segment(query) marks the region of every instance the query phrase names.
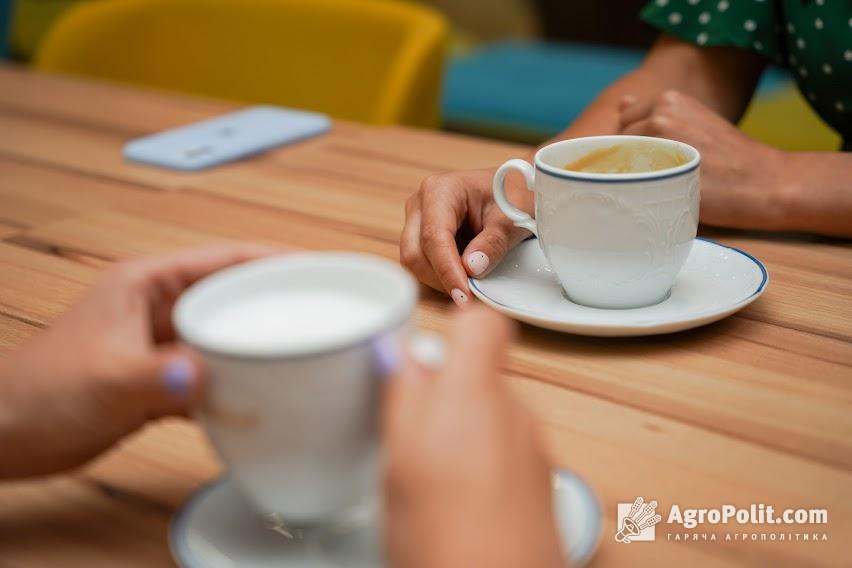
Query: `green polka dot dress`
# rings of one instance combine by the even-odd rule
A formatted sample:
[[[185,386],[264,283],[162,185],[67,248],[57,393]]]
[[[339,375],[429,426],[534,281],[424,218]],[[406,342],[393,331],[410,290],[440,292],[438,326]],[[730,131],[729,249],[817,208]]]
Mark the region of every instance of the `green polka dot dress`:
[[[755,51],[776,63],[787,67],[810,104],[821,117],[841,134],[844,140],[844,150],[852,152],[852,0],[652,0],[641,13],[641,18],[651,25],[681,39],[698,45],[738,47]]]

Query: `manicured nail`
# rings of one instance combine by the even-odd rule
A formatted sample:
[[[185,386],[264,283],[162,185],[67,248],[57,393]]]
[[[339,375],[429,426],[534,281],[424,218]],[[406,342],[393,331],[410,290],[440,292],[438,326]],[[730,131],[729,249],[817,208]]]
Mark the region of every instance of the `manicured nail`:
[[[190,391],[195,379],[195,370],[193,364],[187,358],[181,357],[177,357],[169,362],[163,370],[162,379],[162,383],[165,390],[176,397],[185,397]]]
[[[475,251],[468,256],[468,265],[473,275],[478,276],[484,273],[487,269],[490,263],[489,257],[484,253],[480,251]]]
[[[398,337],[394,335],[384,335],[375,339],[372,344],[375,369],[380,378],[384,379],[397,373],[402,368],[402,349]]]
[[[461,290],[455,287],[451,292],[451,297],[455,303],[459,306],[464,306],[468,301],[468,296]]]

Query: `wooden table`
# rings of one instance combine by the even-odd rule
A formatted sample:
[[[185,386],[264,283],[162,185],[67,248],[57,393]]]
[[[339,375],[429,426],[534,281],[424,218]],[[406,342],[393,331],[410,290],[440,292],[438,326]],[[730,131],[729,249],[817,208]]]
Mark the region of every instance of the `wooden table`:
[[[557,463],[581,473],[597,491],[606,515],[602,542],[593,567],[655,566],[850,566],[849,540],[852,535],[852,250],[844,242],[717,233],[720,240],[747,250],[765,262],[771,275],[768,291],[756,304],[722,322],[697,330],[661,337],[624,340],[580,338],[523,326],[504,375],[543,425]],[[0,68],[0,349],[13,348],[46,326],[87,289],[105,265],[115,260],[228,237],[272,242],[309,249],[353,249],[396,259],[405,199],[425,176],[436,171],[492,165],[526,150],[521,147],[427,131],[337,123],[329,135],[207,172],[184,174],[129,164],[120,157],[122,144],[132,138],[231,110],[235,105]],[[83,470],[50,479],[0,484],[0,566],[170,565],[166,534],[171,517],[191,492],[222,471],[197,425],[171,419],[150,426]],[[774,526],[704,525],[692,531],[665,523],[671,505],[690,508],[747,507],[752,503],[772,504],[776,509],[828,509],[827,526]],[[632,502],[638,495],[660,502],[656,543],[616,544],[616,502]],[[441,331],[451,309],[446,297],[424,290],[417,317],[422,327]],[[826,534],[828,541],[770,541],[769,534]],[[724,540],[727,533],[767,533],[767,541]],[[717,541],[669,541],[684,533],[716,535]]]

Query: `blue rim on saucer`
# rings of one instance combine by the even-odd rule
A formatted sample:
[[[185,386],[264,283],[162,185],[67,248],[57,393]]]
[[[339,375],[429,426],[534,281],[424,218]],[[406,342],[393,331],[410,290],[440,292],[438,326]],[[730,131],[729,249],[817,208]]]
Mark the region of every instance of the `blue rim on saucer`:
[[[762,262],[743,250],[699,237],[684,268],[676,281],[669,298],[656,305],[626,310],[608,310],[579,306],[562,297],[561,288],[554,276],[549,280],[537,273],[549,269],[535,237],[531,237],[509,252],[503,262],[483,279],[469,278],[470,289],[480,300],[506,315],[536,326],[574,334],[607,337],[637,336],[670,333],[705,325],[724,318],[749,305],[763,293],[769,281],[768,272]],[[715,284],[727,283],[728,298]],[[706,270],[707,274],[697,275],[704,266],[711,266],[716,272]],[[718,254],[721,250],[737,256],[733,258]],[[730,271],[728,280],[717,274]],[[526,290],[520,296],[512,288]],[[747,278],[735,281],[744,271]]]
[[[322,554],[304,556],[305,549],[303,544],[294,541],[293,547],[262,550],[266,536],[272,535],[273,531],[266,529],[258,522],[255,528],[250,526],[253,515],[248,504],[239,496],[229,477],[225,476],[209,483],[197,490],[183,505],[175,516],[169,531],[169,546],[175,561],[183,568],[207,568],[211,562],[218,565],[237,566],[244,568],[273,565],[306,567],[329,566]],[[556,470],[552,476],[554,510],[557,531],[566,548],[568,559],[572,566],[582,568],[591,560],[601,541],[603,529],[603,511],[597,496],[592,488],[576,473],[565,470]],[[216,532],[230,536],[236,535],[236,541],[218,542]],[[194,550],[189,535],[194,532],[194,544],[202,543],[202,549]],[[254,552],[253,544],[260,546],[261,550]],[[333,565],[342,565],[339,558]],[[285,537],[274,534],[275,539]]]
[[[168,542],[171,553],[177,564],[183,567],[192,566],[196,560],[183,540],[179,538],[179,535],[186,533],[186,527],[190,514],[197,504],[202,499],[219,485],[227,482],[229,478],[225,476],[208,482],[201,487],[192,494],[189,499],[182,504],[180,509],[176,514],[169,528]]]

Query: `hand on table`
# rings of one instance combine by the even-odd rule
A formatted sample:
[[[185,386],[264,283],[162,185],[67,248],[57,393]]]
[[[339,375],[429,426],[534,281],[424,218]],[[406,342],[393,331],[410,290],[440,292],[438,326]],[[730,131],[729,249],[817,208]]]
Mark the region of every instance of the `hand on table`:
[[[411,361],[390,383],[384,414],[385,444],[387,455],[385,490],[388,519],[387,547],[391,564],[399,568],[465,568],[470,566],[551,568],[563,565],[553,519],[550,466],[539,443],[531,416],[512,396],[497,374],[510,339],[507,320],[481,306],[456,314],[448,340],[449,351],[444,369],[432,374]]]
[[[493,169],[454,172],[432,176],[423,181],[419,190],[407,200],[405,210],[405,223],[400,240],[400,260],[419,280],[436,289],[446,291],[458,305],[464,305],[469,299],[468,275],[476,277],[484,275],[497,264],[510,249],[529,235],[528,231],[514,227],[497,206],[492,197]],[[507,179],[507,191],[516,206],[531,212],[533,205],[532,194],[521,184],[513,184]]]
[[[269,254],[274,251],[257,245],[223,244],[118,264],[108,270],[89,293],[54,325],[19,352],[9,356],[0,366],[0,448],[4,448],[0,465],[0,478],[54,473],[84,463],[148,421],[166,415],[183,414],[200,395],[204,385],[204,365],[199,355],[175,342],[175,333],[171,325],[171,309],[179,294],[192,283],[210,273],[234,264]]]
[[[719,227],[773,230],[782,225],[785,213],[783,199],[779,192],[785,187],[782,172],[784,168],[784,152],[750,139],[728,121],[694,98],[675,91],[666,91],[652,99],[637,100],[633,97],[625,97],[620,108],[621,134],[653,136],[677,140],[694,146],[701,154],[701,200],[700,219],[702,223]]]

